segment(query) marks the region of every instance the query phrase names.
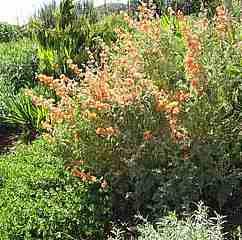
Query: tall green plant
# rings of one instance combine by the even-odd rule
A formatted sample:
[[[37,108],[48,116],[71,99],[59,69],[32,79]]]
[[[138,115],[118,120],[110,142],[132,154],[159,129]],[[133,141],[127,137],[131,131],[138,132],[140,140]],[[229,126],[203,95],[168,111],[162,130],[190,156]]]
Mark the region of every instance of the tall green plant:
[[[21,27],[17,26],[18,25],[13,25],[5,23],[1,23],[0,21],[0,43],[3,42],[8,42],[15,41],[22,38],[23,37],[23,33]]]
[[[90,17],[91,20],[91,14],[87,14],[87,8],[80,4],[75,3],[71,0],[63,0],[58,7],[55,2],[54,2],[41,8],[32,21],[30,22],[29,29],[32,34],[32,38],[40,44],[39,53],[42,68],[40,70],[43,72],[50,73],[51,68],[54,73],[67,71],[65,63],[67,59],[72,58],[79,64],[84,63],[87,59],[87,51],[86,49],[90,47],[90,43],[92,36]],[[48,59],[51,55],[52,60]],[[50,64],[47,64],[49,60]]]
[[[17,42],[5,43],[0,44],[0,73],[3,82],[4,80],[6,85],[11,85],[17,92],[20,88],[28,86],[29,88],[35,84],[35,74],[37,70],[38,62],[36,55],[36,49],[34,45],[31,41],[27,39],[22,40]]]

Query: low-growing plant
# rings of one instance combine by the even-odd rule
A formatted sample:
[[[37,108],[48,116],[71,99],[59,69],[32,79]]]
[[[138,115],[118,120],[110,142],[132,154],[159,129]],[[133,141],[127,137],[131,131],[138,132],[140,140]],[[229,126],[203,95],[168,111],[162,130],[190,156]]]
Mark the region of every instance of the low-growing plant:
[[[47,239],[51,240],[58,239],[104,239],[104,235],[105,227],[109,220],[110,208],[108,191],[103,191],[98,181],[92,184],[83,183],[69,174],[63,167],[64,162],[53,154],[52,147],[47,143],[41,139],[28,146],[21,145],[17,148],[16,152],[0,158],[0,204],[1,208],[0,215],[0,238],[4,240],[17,239]]]
[[[169,240],[167,239],[176,240],[180,239],[185,240],[194,240],[192,239],[201,240],[208,240],[212,239],[223,240],[225,236],[222,231],[223,227],[222,228],[223,222],[223,218],[218,215],[214,218],[208,218],[208,209],[204,205],[200,204],[198,206],[198,210],[193,213],[190,217],[187,217],[183,220],[178,218],[175,214],[171,214],[167,217],[163,217],[160,221],[155,224],[155,226],[147,222],[146,224],[140,226],[139,229],[140,236],[137,238],[140,240]]]

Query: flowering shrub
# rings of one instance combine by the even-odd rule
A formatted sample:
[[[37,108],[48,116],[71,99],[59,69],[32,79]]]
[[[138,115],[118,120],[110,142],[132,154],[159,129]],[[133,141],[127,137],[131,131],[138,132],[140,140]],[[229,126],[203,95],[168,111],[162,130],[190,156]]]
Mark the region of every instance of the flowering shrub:
[[[110,47],[103,44],[99,65],[91,54],[84,73],[72,61],[68,61],[69,67],[81,81],[77,82],[62,74],[58,80],[45,75],[39,75],[40,82],[55,91],[58,101],[35,96],[33,92],[28,93],[36,104],[49,109],[49,119],[43,124],[49,133],[46,137],[57,145],[58,152],[66,162],[67,167],[73,175],[84,181],[98,183],[101,189],[112,188],[114,195],[113,202],[117,207],[117,216],[128,215],[149,207],[154,208],[158,202],[155,212],[159,209],[163,211],[190,205],[192,201],[200,198],[212,178],[214,182],[230,174],[225,170],[234,167],[234,159],[239,160],[237,141],[239,137],[238,124],[239,120],[238,111],[239,87],[241,83],[238,77],[241,73],[240,66],[241,52],[237,49],[238,42],[236,32],[232,33],[232,28],[224,16],[224,8],[220,7],[214,22],[209,25],[206,19],[195,23],[180,12],[176,16],[176,26],[180,27],[175,29],[173,22],[164,28],[154,11],[143,4],[140,8],[140,14],[138,22],[125,15],[123,16],[132,31],[121,27],[116,30],[117,42]],[[168,190],[178,184],[177,179],[183,179],[186,187],[173,191]],[[229,168],[223,168],[225,161]],[[230,32],[221,35],[225,30]],[[229,128],[232,134],[227,134]],[[222,56],[223,62],[218,56]]]

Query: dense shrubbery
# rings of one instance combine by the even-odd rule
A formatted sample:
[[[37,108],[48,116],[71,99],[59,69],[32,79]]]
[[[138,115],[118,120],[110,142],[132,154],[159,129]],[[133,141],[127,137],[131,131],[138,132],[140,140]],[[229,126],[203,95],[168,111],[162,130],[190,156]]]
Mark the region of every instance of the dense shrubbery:
[[[32,87],[34,82],[35,76],[36,71],[37,73],[37,67],[36,50],[33,43],[29,39],[25,39],[17,42],[6,43],[0,44],[0,55],[1,59],[0,64],[0,71],[1,79],[8,85],[12,86],[14,91],[16,91],[23,87]]]
[[[79,239],[82,237],[92,236],[92,239],[103,239],[104,228],[109,218],[109,210],[108,193],[98,189],[101,187],[97,184],[90,185],[83,183],[69,175],[63,168],[63,161],[52,154],[51,149],[46,142],[39,140],[31,146],[19,146],[16,153],[1,157],[0,162],[0,204],[1,208],[0,215],[0,236],[1,240],[16,239]]]
[[[114,27],[118,26],[119,22],[110,18],[107,23],[101,23],[97,22],[95,11],[91,6],[85,5],[85,1],[82,6],[82,4],[75,3],[71,0],[64,0],[58,7],[54,4],[46,5],[32,21],[29,26],[29,30],[33,39],[39,43],[38,54],[40,61],[40,69],[43,73],[54,74],[67,73],[68,71],[66,61],[71,58],[80,66],[88,61],[89,51],[96,52],[97,57],[100,49],[98,38],[102,38],[105,42],[110,43],[114,38]]]
[[[222,232],[222,228],[223,221],[222,217],[217,216],[216,223],[214,218],[209,219],[207,209],[203,205],[199,205],[198,210],[194,212],[192,216],[184,219],[186,220],[179,220],[175,214],[171,214],[170,216],[162,218],[155,227],[148,223],[147,223],[139,228],[140,236],[137,238],[140,240],[175,240],[179,239],[186,240],[194,240],[192,239],[201,240],[208,240],[212,239],[223,240],[225,235]]]
[[[208,240],[212,239],[223,240],[224,238],[223,227],[224,219],[217,214],[215,218],[210,218],[208,214],[208,209],[200,202],[197,210],[189,214],[189,216],[178,217],[175,213],[171,213],[167,216],[162,217],[155,225],[153,225],[145,219],[141,218],[140,220],[145,223],[143,223],[138,226],[137,235],[136,239],[141,240],[176,240],[180,239],[185,240],[194,240],[192,239],[201,240]],[[108,240],[124,240],[128,238],[125,235],[125,231],[115,226],[112,231]]]
[[[38,142],[14,155],[5,158],[0,164],[0,175],[4,176],[2,198],[6,203],[0,214],[4,214],[0,223],[3,239],[21,237],[25,239],[62,239],[86,237],[93,239],[103,239],[104,228],[110,220],[133,223],[137,212],[153,221],[173,210],[178,214],[193,211],[194,203],[202,200],[214,210],[226,215],[237,209],[242,209],[242,204],[230,204],[235,197],[241,194],[241,135],[242,71],[241,26],[230,15],[224,7],[218,7],[216,15],[212,18],[184,16],[181,12],[171,12],[167,15],[156,19],[154,10],[149,9],[143,4],[139,7],[140,14],[133,18],[126,14],[106,17],[96,24],[95,19],[78,16],[72,1],[65,0],[59,7],[49,5],[30,25],[38,45],[39,71],[54,74],[53,78],[42,74],[38,76],[41,86],[33,81],[37,69],[33,58],[35,49],[24,41],[16,43],[14,52],[11,51],[11,44],[6,47],[3,60],[0,64],[1,84],[8,89],[7,94],[1,94],[1,110],[12,123],[20,122],[32,130],[44,130],[46,140],[53,145],[53,149],[47,149],[45,144]],[[223,239],[218,226],[213,226],[205,214],[202,221],[197,215],[184,221],[162,219],[162,226],[154,229],[149,223],[140,228],[141,235],[140,239],[145,239],[149,236],[156,239],[167,239],[170,232],[169,224],[174,224],[174,234],[180,234],[181,228],[188,240],[192,231],[199,240],[200,230],[205,234],[204,239],[216,238]],[[18,92],[17,102],[5,100],[5,96],[14,96],[8,92]],[[13,205],[14,193],[10,192],[16,183],[18,201]],[[19,72],[12,63],[12,56],[16,56],[16,66],[23,65]],[[5,169],[10,162],[18,167]],[[35,89],[21,91],[27,85]],[[10,227],[6,215],[13,223]],[[49,207],[41,209],[46,202]],[[24,164],[26,171],[20,171]],[[211,6],[212,13],[216,6]],[[17,215],[16,222],[12,219]]]
[[[36,138],[43,131],[42,124],[46,119],[48,114],[47,110],[42,107],[36,106],[33,103],[31,99],[22,92],[13,95],[10,91],[7,97],[5,93],[5,98],[1,100],[1,107],[0,122],[10,127],[21,129],[22,133],[25,138],[25,142],[29,142]]]
[[[38,61],[36,55],[36,49],[33,43],[27,39],[23,39],[15,42],[5,43],[0,44],[0,54],[1,58],[0,65],[0,83],[1,87],[0,100],[0,119],[1,124],[8,125],[15,128],[16,127],[21,128],[27,137],[32,139],[31,135],[35,135],[41,128],[41,123],[46,117],[45,111],[35,107],[30,99],[23,94],[23,88],[30,87],[35,87],[37,83],[35,79],[38,69]]]
[[[61,100],[55,105],[49,101],[50,118],[45,127],[52,131],[49,137],[59,145],[59,155],[67,161],[82,159],[85,163],[72,173],[84,180],[92,180],[92,175],[108,179],[113,189],[113,200],[116,218],[129,217],[138,212],[149,213],[151,218],[168,210],[189,210],[192,203],[202,198],[209,202],[213,202],[213,207],[221,210],[235,188],[239,188],[240,178],[236,173],[240,167],[240,117],[239,112],[241,96],[241,57],[239,29],[234,28],[224,7],[217,8],[217,17],[211,25],[206,18],[196,22],[182,15],[168,17],[168,23],[153,18],[153,12],[142,5],[140,20],[136,21],[125,15],[125,20],[132,32],[124,28],[117,29],[117,42],[110,48],[104,45],[101,55],[101,65],[97,69],[91,60],[88,66],[82,83],[74,82],[64,75],[58,80],[42,75],[40,81],[54,90]],[[79,77],[83,76],[77,66],[69,62],[69,66]],[[226,194],[227,181],[232,178],[233,184],[231,188]],[[38,104],[42,105],[40,98]]]
[[[20,39],[24,36],[24,32],[22,28],[17,25],[12,25],[5,23],[0,23],[0,43],[7,42],[15,41]]]

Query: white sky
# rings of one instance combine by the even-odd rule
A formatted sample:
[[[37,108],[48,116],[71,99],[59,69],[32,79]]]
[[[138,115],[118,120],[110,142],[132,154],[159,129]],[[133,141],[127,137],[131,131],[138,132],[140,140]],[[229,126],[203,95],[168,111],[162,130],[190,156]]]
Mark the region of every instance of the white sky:
[[[15,24],[18,23],[22,24],[23,23],[27,21],[25,20],[34,13],[36,9],[44,3],[51,2],[51,0],[0,0],[0,22],[7,22]],[[94,0],[94,5],[99,5],[103,4],[104,0]],[[123,2],[123,0],[112,0],[113,3],[114,2]],[[107,0],[107,2],[110,2],[111,0]],[[59,0],[56,1],[59,2]]]

